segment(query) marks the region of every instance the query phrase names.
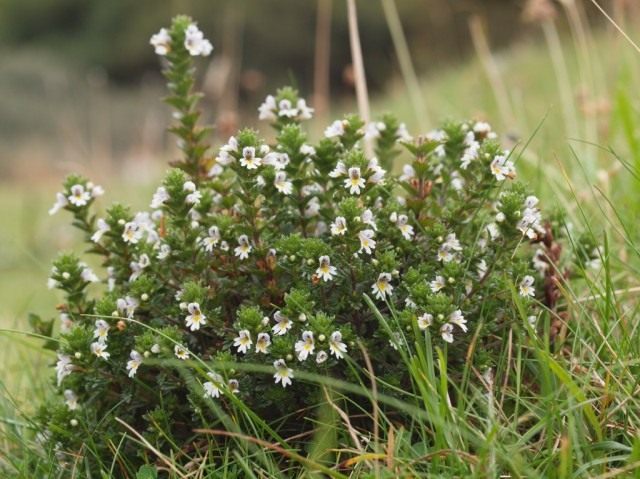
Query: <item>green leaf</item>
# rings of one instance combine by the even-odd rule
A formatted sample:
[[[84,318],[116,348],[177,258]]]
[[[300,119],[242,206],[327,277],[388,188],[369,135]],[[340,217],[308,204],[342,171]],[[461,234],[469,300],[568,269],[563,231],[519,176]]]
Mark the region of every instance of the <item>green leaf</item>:
[[[157,470],[154,466],[148,465],[142,465],[136,474],[136,479],[157,479],[158,477]]]

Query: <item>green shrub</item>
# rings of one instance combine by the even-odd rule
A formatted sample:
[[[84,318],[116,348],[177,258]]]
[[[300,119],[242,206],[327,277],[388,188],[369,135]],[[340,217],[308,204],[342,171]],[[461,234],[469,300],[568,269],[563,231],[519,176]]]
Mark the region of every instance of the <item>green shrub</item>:
[[[403,125],[390,115],[366,126],[356,115],[331,123],[320,142],[312,143],[301,124],[314,113],[294,89],[284,88],[266,99],[258,112],[276,131],[271,142],[252,129],[241,130],[213,155],[205,140],[209,129],[199,126],[191,55],[208,54],[212,49],[188,17],[180,17],[151,40],[158,53],[164,56],[175,123],[171,128],[184,155],[154,194],[149,212],[136,212],[116,203],[99,219],[92,211],[94,198],[103,192],[84,178],[69,176],[52,211],[67,210],[106,270],[105,289],[90,288],[99,278],[74,255],[64,254],[55,261],[49,285],[64,292],[56,384],[60,397],[43,406],[40,415],[47,443],[57,451],[61,464],[70,464],[85,456],[91,464],[110,463],[116,446],[133,465],[147,461],[134,441],[121,442],[125,422],[159,451],[201,444],[194,428],[226,426],[221,416],[247,406],[269,425],[277,423],[284,432],[299,433],[310,427],[295,412],[319,402],[322,392],[306,373],[356,382],[368,356],[388,395],[412,385],[402,353],[443,351],[452,374],[461,373],[470,357],[480,370],[495,364],[503,333],[511,327],[534,325],[543,312],[540,274],[548,275],[550,265],[543,249],[550,225],[542,220],[537,199],[514,181],[516,156],[502,149],[488,124],[479,122],[452,122],[423,136],[411,138]],[[399,175],[392,175],[393,161],[403,155],[410,159]],[[372,145],[376,157],[365,153],[365,143]]]

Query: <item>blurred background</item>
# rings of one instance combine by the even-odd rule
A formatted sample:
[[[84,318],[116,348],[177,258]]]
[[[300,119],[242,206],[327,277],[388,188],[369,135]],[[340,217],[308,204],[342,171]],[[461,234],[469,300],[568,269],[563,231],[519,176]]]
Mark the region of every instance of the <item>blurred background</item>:
[[[80,236],[65,224],[64,213],[50,219],[46,213],[65,174],[81,172],[107,189],[101,208],[116,200],[130,202],[135,209],[146,208],[154,185],[175,153],[174,142],[165,131],[171,115],[160,99],[165,95],[160,63],[148,40],[177,13],[191,14],[215,47],[212,57],[197,60],[206,120],[216,125],[214,146],[245,124],[267,130],[257,122],[257,108],[267,94],[286,84],[296,86],[318,112],[310,128],[317,136],[331,120],[356,107],[345,0],[4,0],[0,1],[0,289],[0,325],[25,331],[28,310],[53,316],[56,294],[45,289],[50,260],[58,250],[74,248]],[[447,118],[472,118],[490,120],[508,147],[533,138],[522,161],[521,175],[539,190],[550,188],[552,201],[572,209],[567,179],[578,185],[597,183],[605,191],[611,191],[614,177],[626,182],[622,165],[591,143],[614,147],[623,157],[640,166],[637,88],[640,79],[639,50],[631,43],[639,37],[640,0],[563,0],[358,0],[358,19],[373,118],[389,111],[405,120],[413,134],[423,132]],[[640,207],[632,195],[622,195],[617,201],[633,215]],[[22,354],[40,354],[32,347],[8,360],[18,365]],[[30,343],[12,335],[0,340]],[[625,40],[618,27],[630,36]]]

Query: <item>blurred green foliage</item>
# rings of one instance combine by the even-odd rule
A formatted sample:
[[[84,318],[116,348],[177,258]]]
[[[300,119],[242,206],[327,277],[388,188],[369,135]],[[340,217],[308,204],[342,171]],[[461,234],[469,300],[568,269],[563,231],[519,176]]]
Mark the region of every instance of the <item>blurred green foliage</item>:
[[[109,0],[4,0],[0,12],[0,44],[13,47],[34,47],[60,56],[82,67],[103,66],[111,79],[120,82],[130,82],[140,79],[143,72],[157,71],[157,61],[146,40],[174,15],[181,12],[199,19],[199,24],[217,48],[222,48],[230,35],[239,38],[241,52],[238,57],[244,69],[258,70],[267,80],[266,88],[293,81],[307,91],[312,82],[316,19],[318,2],[314,0]],[[492,19],[489,25],[493,39],[499,44],[511,39],[518,29],[519,5],[515,0],[396,0],[415,61],[422,70],[430,69],[434,62],[455,60],[469,50],[467,18],[470,13],[484,13]],[[358,2],[360,31],[369,81],[373,89],[383,86],[393,75],[396,63],[394,50],[379,0],[362,0]],[[345,68],[350,62],[346,7],[345,0],[333,0],[331,38],[331,76],[333,85],[344,85]]]

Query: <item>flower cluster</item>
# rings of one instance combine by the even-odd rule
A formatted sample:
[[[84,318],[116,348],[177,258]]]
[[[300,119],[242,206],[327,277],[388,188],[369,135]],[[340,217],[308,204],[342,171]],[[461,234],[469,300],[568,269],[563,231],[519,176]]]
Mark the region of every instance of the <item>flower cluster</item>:
[[[56,384],[64,401],[64,412],[46,415],[50,424],[62,418],[92,422],[89,427],[110,427],[103,417],[115,415],[145,428],[148,440],[164,441],[155,425],[157,404],[162,404],[176,426],[204,416],[203,402],[213,399],[229,405],[235,397],[268,414],[272,410],[290,411],[304,404],[313,387],[298,380],[298,371],[347,378],[350,365],[363,364],[362,351],[369,351],[376,374],[389,384],[401,386],[408,379],[397,359],[401,348],[410,353],[425,341],[450,351],[452,365],[461,360],[473,336],[484,353],[478,360],[488,362],[495,337],[518,321],[512,291],[529,316],[542,315],[535,277],[533,243],[546,234],[537,199],[516,182],[514,162],[487,123],[458,122],[413,138],[402,124],[389,115],[367,126],[355,115],[331,123],[320,140],[314,143],[300,124],[314,113],[294,89],[285,88],[267,97],[258,114],[275,128],[275,140],[268,142],[252,129],[242,129],[214,151],[205,146],[193,100],[191,70],[182,64],[192,56],[212,50],[190,20],[180,16],[170,30],[163,30],[151,39],[157,53],[170,57],[171,102],[178,110],[180,122],[174,129],[186,157],[170,171],[151,199],[149,211],[135,212],[117,203],[99,217],[90,213],[94,197],[103,192],[80,177],[70,177],[54,208],[69,210],[104,266],[106,291],[93,297],[87,286],[99,279],[75,255],[62,255],[56,262],[49,285],[65,292]],[[50,427],[54,440],[66,448],[77,447],[77,438],[63,429]],[[227,366],[234,363],[265,364],[272,373],[253,373]],[[375,156],[368,156],[360,146],[365,136],[375,144]],[[391,174],[394,160],[402,155],[406,162],[400,176]],[[387,328],[380,324],[379,315],[388,318]]]

